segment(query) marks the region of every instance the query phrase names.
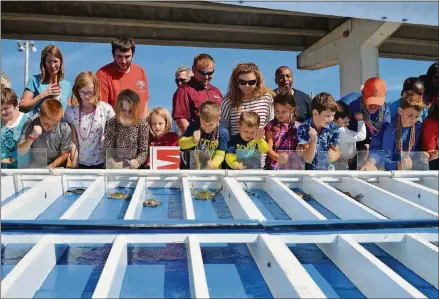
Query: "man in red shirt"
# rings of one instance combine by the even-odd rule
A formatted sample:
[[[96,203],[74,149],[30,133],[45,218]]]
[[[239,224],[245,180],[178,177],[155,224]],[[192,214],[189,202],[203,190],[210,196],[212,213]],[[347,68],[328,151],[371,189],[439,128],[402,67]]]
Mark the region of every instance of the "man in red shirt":
[[[115,106],[117,96],[121,90],[128,89],[132,89],[139,95],[141,102],[141,106],[142,116],[146,117],[148,114],[148,102],[149,96],[147,76],[143,68],[131,62],[135,52],[135,45],[134,40],[130,37],[117,37],[111,42],[114,61],[102,67],[96,74],[101,86],[101,93],[102,101],[107,102],[114,108]]]
[[[214,60],[209,54],[198,54],[194,59],[192,70],[194,74],[190,81],[178,88],[173,97],[173,109],[172,114],[173,118],[176,122],[178,128],[182,135],[183,135],[189,125],[190,122],[194,122],[199,117],[199,108],[201,104],[207,101],[211,101],[220,104],[223,98],[220,90],[209,83],[213,77],[214,71]]]

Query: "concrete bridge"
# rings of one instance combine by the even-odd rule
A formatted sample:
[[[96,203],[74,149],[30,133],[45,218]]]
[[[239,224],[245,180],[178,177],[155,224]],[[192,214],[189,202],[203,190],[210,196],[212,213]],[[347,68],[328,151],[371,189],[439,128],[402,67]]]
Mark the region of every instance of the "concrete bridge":
[[[313,14],[274,9],[208,2],[115,2],[95,1],[56,2],[42,1],[34,2],[8,1],[1,4],[1,30],[2,38],[11,39],[54,40],[80,42],[110,42],[114,36],[128,34],[133,36],[139,44],[234,48],[294,51],[303,51],[298,57],[297,68],[312,70],[340,64],[341,94],[358,90],[366,78],[378,75],[378,57],[385,57],[434,61],[439,59],[439,45],[438,26],[383,21]]]

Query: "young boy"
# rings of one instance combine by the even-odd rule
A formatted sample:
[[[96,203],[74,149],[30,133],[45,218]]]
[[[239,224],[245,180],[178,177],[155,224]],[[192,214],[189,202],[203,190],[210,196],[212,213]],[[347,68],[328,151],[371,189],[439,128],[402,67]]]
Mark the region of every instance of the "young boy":
[[[65,167],[72,147],[72,143],[71,128],[66,122],[62,121],[63,117],[63,106],[57,99],[49,98],[42,103],[40,109],[40,113],[32,116],[23,127],[20,138],[20,142],[18,145],[18,149],[19,155],[25,155],[29,150],[40,149],[46,149],[47,157],[47,168]],[[35,152],[32,158],[40,160]]]
[[[376,164],[384,165],[385,170],[392,170],[411,169],[413,165],[412,159],[408,156],[401,155],[405,152],[420,151],[420,138],[422,125],[417,121],[425,106],[421,96],[411,91],[407,91],[402,96],[398,112],[399,116],[389,124],[383,134],[382,140],[378,140],[371,143],[371,151],[378,150],[384,150],[385,159],[380,157],[372,152],[363,168],[365,170],[376,170]],[[426,160],[428,158],[426,153]]]
[[[305,153],[306,170],[324,170],[333,169],[333,166],[329,164],[339,159],[340,154],[339,145],[339,137],[338,126],[333,122],[334,116],[337,111],[337,103],[330,94],[323,92],[314,97],[311,104],[312,112],[312,118],[305,121],[298,129],[298,140],[299,146],[303,148],[306,152]]]
[[[338,107],[335,116],[335,122],[339,127],[340,156],[339,165],[339,169],[357,170],[357,157],[356,142],[360,142],[366,140],[366,126],[363,120],[363,117],[361,113],[354,114],[357,121],[358,125],[357,131],[353,131],[348,128],[351,115],[349,108],[345,103],[341,102],[337,102]]]
[[[260,116],[255,112],[242,112],[240,116],[238,127],[239,134],[233,135],[230,139],[225,159],[227,165],[230,169],[241,170],[250,167],[242,162],[237,159],[236,150],[245,150],[252,151],[257,149],[259,153],[267,153],[269,148],[267,142],[263,139],[264,135],[264,128],[259,128],[260,122]],[[260,167],[251,167],[259,169],[261,168],[260,158],[258,156],[257,162]]]
[[[208,160],[206,165],[206,169],[219,169],[224,160],[229,138],[229,134],[226,128],[219,126],[220,114],[220,106],[212,101],[207,101],[200,105],[199,112],[200,116],[198,120],[190,124],[179,141],[179,145],[182,150],[187,150],[196,148],[202,151],[206,151],[213,152]]]

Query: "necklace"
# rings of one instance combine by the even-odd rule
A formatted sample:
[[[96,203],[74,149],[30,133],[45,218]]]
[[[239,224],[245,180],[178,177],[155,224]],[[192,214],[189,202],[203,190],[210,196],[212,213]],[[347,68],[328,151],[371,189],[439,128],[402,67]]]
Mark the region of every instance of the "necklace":
[[[370,116],[366,106],[363,100],[361,100],[361,111],[364,116],[364,120],[367,127],[368,127],[369,131],[373,136],[377,136],[380,131],[381,131],[384,115],[384,110],[382,105],[379,109],[379,113],[377,121],[374,122],[374,121],[370,119]]]
[[[403,151],[403,147],[402,128],[401,117],[400,115],[397,119],[396,139],[396,146],[399,153],[400,153]],[[408,148],[408,152],[410,152],[412,149],[415,143],[415,130],[416,132],[415,124],[413,124],[411,128],[409,144]]]
[[[93,124],[94,122],[97,108],[95,108],[93,112],[93,116],[90,124],[88,128],[88,132],[85,138],[82,134],[81,122],[82,124],[81,108],[80,106],[78,110],[79,118],[79,136],[81,137],[82,141],[84,141],[88,139],[91,133]]]

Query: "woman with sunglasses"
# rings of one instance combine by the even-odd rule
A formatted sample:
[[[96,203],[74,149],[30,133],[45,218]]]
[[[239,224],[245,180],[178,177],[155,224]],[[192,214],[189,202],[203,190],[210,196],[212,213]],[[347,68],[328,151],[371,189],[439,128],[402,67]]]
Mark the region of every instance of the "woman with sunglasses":
[[[221,104],[221,117],[220,124],[229,130],[230,134],[234,135],[238,134],[238,127],[240,116],[242,112],[256,112],[260,118],[260,127],[263,128],[274,117],[273,98],[274,92],[264,84],[264,81],[260,69],[253,63],[239,63],[233,70],[229,82],[228,90],[223,102]]]
[[[63,119],[69,124],[73,125],[72,136],[79,153],[78,163],[80,168],[85,169],[101,169],[104,165],[104,135],[106,124],[115,114],[112,107],[107,103],[101,101],[100,90],[100,84],[95,75],[89,71],[79,73],[75,80],[72,91],[71,106],[67,108]]]

